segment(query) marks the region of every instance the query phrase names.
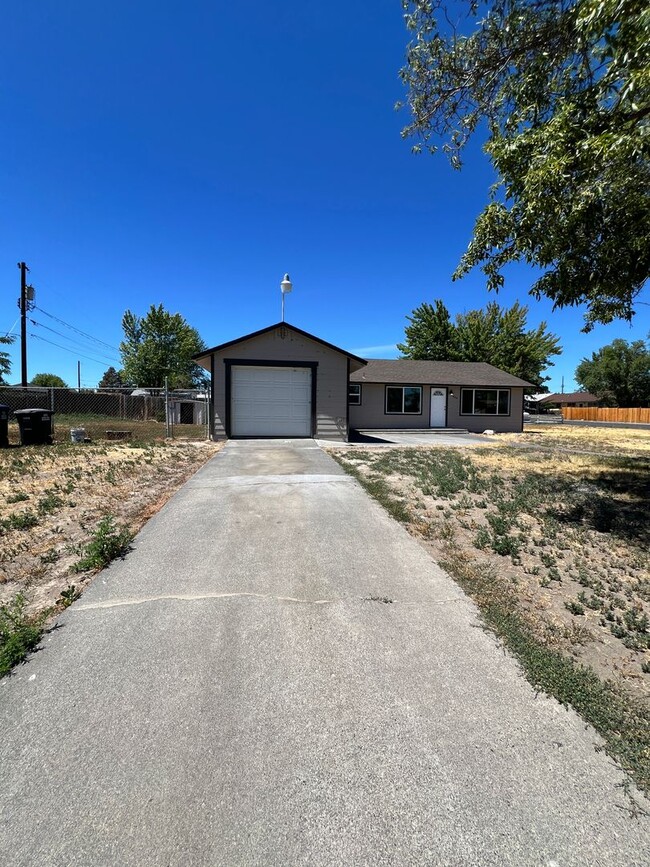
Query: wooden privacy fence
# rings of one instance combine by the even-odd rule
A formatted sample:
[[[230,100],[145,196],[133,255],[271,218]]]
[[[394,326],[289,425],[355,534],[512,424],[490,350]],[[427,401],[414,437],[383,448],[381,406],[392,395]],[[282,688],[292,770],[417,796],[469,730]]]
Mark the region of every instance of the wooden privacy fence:
[[[604,422],[642,423],[650,424],[650,408],[615,408],[601,407],[597,408],[575,407],[562,407],[562,415],[565,420],[599,421]]]

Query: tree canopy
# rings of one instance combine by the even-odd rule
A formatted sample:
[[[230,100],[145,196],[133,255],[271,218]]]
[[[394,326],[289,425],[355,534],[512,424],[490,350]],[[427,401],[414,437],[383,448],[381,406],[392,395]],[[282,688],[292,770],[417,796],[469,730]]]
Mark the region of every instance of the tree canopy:
[[[138,386],[150,388],[164,388],[166,376],[170,388],[185,388],[198,386],[205,381],[205,371],[192,361],[192,355],[206,348],[197,331],[178,313],[170,313],[161,305],[152,305],[144,317],[138,317],[128,309],[121,320],[125,338],[120,344],[124,375],[127,381]]]
[[[37,387],[67,388],[68,386],[66,382],[58,375],[51,373],[43,372],[45,373],[37,373],[31,380],[30,385]]]
[[[600,398],[605,405],[627,407],[650,406],[650,343],[640,340],[629,342],[622,339],[615,339],[612,343],[593,353],[590,359],[583,359],[576,369],[575,378],[580,386]]]
[[[489,289],[503,286],[503,267],[518,260],[544,269],[530,290],[534,297],[547,296],[558,307],[586,304],[585,328],[620,317],[631,320],[635,301],[650,273],[650,67],[648,63],[650,24],[646,0],[414,0],[403,0],[406,22],[412,36],[401,77],[406,86],[412,119],[402,134],[419,138],[415,148],[435,151],[440,141],[453,166],[460,167],[463,148],[476,131],[488,136],[484,147],[498,176],[486,207],[477,219],[471,241],[455,273],[456,279],[479,265],[486,275]]]
[[[432,304],[424,302],[407,317],[410,324],[405,328],[405,342],[396,346],[405,358],[439,360],[486,362],[530,382],[539,387],[549,378],[542,375],[544,370],[552,364],[551,357],[561,353],[558,338],[546,330],[546,323],[542,322],[536,329],[525,330],[528,308],[516,302],[511,308],[503,308],[493,301],[485,307],[457,315],[453,323],[443,301],[437,300]]]
[[[10,374],[11,370],[11,361],[8,352],[0,351],[0,385],[5,382],[4,377]],[[0,336],[0,346],[5,345],[11,345],[14,341],[13,335],[8,335]]]
[[[118,388],[123,387],[125,383],[122,375],[122,371],[118,371],[111,365],[104,373],[102,377],[98,383],[98,387],[103,389]]]

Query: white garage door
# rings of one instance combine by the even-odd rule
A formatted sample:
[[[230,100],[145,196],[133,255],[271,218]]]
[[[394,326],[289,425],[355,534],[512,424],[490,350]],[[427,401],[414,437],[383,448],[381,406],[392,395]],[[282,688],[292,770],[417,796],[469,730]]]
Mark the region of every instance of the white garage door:
[[[231,436],[276,436],[307,437],[312,435],[311,414],[311,368],[234,366],[231,370]]]

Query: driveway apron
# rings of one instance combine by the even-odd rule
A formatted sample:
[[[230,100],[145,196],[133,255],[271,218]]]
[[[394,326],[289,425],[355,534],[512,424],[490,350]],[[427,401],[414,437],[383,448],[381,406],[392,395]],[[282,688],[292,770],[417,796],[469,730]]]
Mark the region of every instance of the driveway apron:
[[[143,529],[126,559],[112,564],[59,620],[39,651],[0,684],[0,863],[6,865],[478,865],[574,866],[650,864],[648,821],[631,817],[619,770],[597,747],[600,738],[572,712],[532,690],[513,661],[482,628],[474,606],[413,538],[378,506],[313,441],[233,441],[193,477]]]

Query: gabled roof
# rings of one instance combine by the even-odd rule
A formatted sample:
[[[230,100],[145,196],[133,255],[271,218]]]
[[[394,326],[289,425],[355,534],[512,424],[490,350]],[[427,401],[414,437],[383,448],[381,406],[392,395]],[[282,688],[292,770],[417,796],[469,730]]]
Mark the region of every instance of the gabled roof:
[[[487,363],[416,360],[404,359],[371,359],[363,369],[351,374],[350,381],[355,382],[473,386],[504,387],[525,387],[536,388],[533,384],[510,374]]]
[[[555,393],[544,396],[538,403],[554,403],[561,404],[584,403],[598,403],[600,399],[595,395],[588,392],[574,392],[572,393]]]
[[[327,347],[332,350],[342,354],[365,365],[366,360],[353,354],[286,322],[282,321],[235,339],[205,350],[192,356],[195,361],[237,344],[262,335],[269,332],[282,327],[289,329],[315,342]]]

